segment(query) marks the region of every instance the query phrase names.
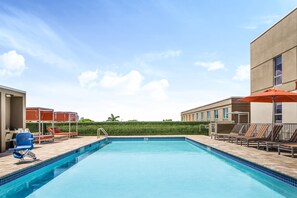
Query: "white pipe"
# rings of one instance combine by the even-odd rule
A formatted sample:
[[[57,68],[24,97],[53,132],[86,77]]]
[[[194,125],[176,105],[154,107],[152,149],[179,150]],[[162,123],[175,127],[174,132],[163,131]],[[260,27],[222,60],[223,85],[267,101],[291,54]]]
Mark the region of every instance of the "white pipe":
[[[52,129],[54,132],[54,109],[52,112]],[[53,135],[54,135],[54,134],[53,133]]]
[[[78,136],[78,117],[77,113],[75,113],[76,119],[76,132]]]
[[[71,113],[68,113],[69,127],[69,137],[68,137],[70,140],[70,130],[71,126],[70,119],[71,115],[70,117]]]
[[[39,142],[40,145],[41,141],[41,136],[40,138],[41,133],[40,128],[41,128],[40,125],[40,120],[41,122],[40,117],[40,108],[38,108],[38,128],[39,132],[38,130]]]

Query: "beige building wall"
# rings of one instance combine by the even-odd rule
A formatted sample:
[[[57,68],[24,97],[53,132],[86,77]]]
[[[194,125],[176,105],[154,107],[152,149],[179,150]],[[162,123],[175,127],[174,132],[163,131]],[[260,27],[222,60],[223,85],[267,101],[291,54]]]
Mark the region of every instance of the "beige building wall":
[[[5,138],[6,134],[7,131],[26,127],[25,119],[26,115],[25,116],[26,110],[26,94],[24,91],[18,90],[3,86],[0,85],[0,152],[4,152],[6,149],[6,142]]]
[[[277,89],[289,91],[296,91],[297,71],[297,8],[296,8],[286,16],[253,41],[251,43],[251,94],[261,92],[269,88],[275,87]],[[268,122],[268,123],[272,122],[272,104],[256,103],[251,103],[251,122],[255,123]],[[290,103],[282,103],[282,123],[297,123],[297,105]],[[282,56],[282,84],[274,86],[274,58],[280,55]]]
[[[272,121],[272,104],[270,103],[251,103],[251,123],[271,123]]]
[[[11,105],[10,100],[12,98],[7,98],[6,96],[5,100],[6,104],[5,105],[6,109],[5,110],[5,127],[6,129],[9,125],[10,127],[10,121],[11,115],[10,111],[11,107],[10,109]]]
[[[271,123],[272,121],[272,107],[273,107],[271,103],[251,103],[251,113],[252,111],[251,119],[251,123]],[[296,123],[297,119],[297,104],[295,103],[283,103],[282,106],[283,113],[282,115],[283,123]]]
[[[283,123],[296,123],[297,121],[297,104],[295,103],[283,103]]]

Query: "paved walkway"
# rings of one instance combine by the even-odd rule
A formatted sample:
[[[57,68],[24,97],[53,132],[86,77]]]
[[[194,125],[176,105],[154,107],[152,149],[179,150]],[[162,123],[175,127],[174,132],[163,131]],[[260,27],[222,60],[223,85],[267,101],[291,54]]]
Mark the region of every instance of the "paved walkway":
[[[33,152],[35,153],[38,159],[39,160],[33,161],[31,161],[30,158],[26,158],[26,161],[22,162],[19,162],[19,160],[12,157],[12,151],[8,151],[4,153],[0,153],[0,178],[3,176],[24,168],[28,167],[57,156],[63,154],[81,147],[94,142],[98,140],[97,137],[93,136],[83,136],[85,137],[70,138],[72,139],[60,141],[52,143],[35,144]]]
[[[280,172],[293,177],[297,178],[297,158],[292,158],[287,156],[279,155],[275,152],[267,152],[262,150],[258,150],[254,148],[247,147],[229,143],[221,141],[214,140],[207,136],[187,135],[183,136],[202,143],[239,157],[250,161],[263,166]],[[39,160],[35,161],[27,161],[24,163],[19,163],[19,160],[12,157],[11,152],[0,153],[0,177],[5,175],[10,174],[16,171],[36,164],[75,149],[94,142],[98,140],[96,137],[80,137],[53,143],[37,144],[36,143],[34,151]]]

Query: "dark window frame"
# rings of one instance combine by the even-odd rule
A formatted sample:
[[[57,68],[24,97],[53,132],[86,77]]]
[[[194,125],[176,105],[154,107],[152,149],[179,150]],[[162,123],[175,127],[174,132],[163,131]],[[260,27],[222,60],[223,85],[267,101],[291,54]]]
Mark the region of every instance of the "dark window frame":
[[[279,55],[275,57],[274,60],[274,76],[273,78],[275,87],[277,85],[281,85],[282,83],[282,55]],[[280,70],[276,70],[278,69],[280,68]]]
[[[211,112],[209,111],[207,111],[207,121],[210,121],[211,119]]]
[[[217,120],[218,120],[219,115],[218,110],[214,110],[214,119]]]
[[[277,123],[282,123],[283,118],[282,116],[282,112],[283,106],[282,108],[282,103],[278,102],[279,103],[275,103],[274,106],[274,122]],[[279,107],[281,108],[276,108]]]
[[[228,108],[223,108],[223,119],[228,119],[228,115],[229,111]]]

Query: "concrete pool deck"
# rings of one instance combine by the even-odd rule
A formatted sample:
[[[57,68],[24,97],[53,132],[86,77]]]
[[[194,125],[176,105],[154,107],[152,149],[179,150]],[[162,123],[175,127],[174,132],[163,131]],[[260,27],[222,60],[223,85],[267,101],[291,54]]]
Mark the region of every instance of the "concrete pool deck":
[[[165,135],[167,136],[156,136],[159,137],[185,137],[233,155],[265,167],[279,172],[295,178],[297,179],[297,158],[293,158],[289,157],[289,153],[287,153],[287,156],[282,155],[278,155],[277,152],[267,152],[262,150],[258,150],[254,148],[242,146],[226,142],[211,139],[209,136],[197,135],[187,135],[171,136]],[[33,151],[39,159],[35,161],[28,161],[19,163],[19,160],[12,157],[10,150],[4,153],[0,153],[0,178],[22,169],[29,167],[41,162],[84,146],[92,143],[98,141],[97,137],[93,136],[87,136],[83,137],[79,137],[67,140],[52,143],[36,144]]]
[[[12,153],[12,151],[7,151],[3,153],[0,153],[0,178],[4,176],[25,168],[32,166],[39,163],[55,157],[84,146],[90,144],[99,140],[96,136],[86,136],[82,137],[78,137],[65,140],[61,141],[44,143],[40,144],[34,144],[34,148],[33,151],[36,155],[37,156],[37,160],[32,162],[30,158],[26,158],[24,162],[19,162],[19,160],[15,158],[13,158]],[[104,138],[99,138],[102,139]]]

